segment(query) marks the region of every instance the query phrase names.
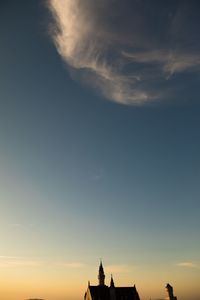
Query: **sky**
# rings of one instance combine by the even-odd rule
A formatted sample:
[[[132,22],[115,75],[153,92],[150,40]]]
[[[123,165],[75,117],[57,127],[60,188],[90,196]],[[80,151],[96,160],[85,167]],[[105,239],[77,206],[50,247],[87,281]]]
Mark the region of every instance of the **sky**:
[[[173,286],[175,295],[182,300],[200,300],[200,241],[199,237],[200,219],[200,104],[199,100],[200,66],[200,4],[198,0],[123,0],[83,0],[50,0],[46,1],[24,0],[0,0],[0,9],[0,213],[0,298],[4,300],[18,300],[32,298],[43,298],[47,300],[82,300],[89,279],[94,286],[98,282],[97,275],[100,258],[102,258],[108,286],[112,272],[116,286],[132,286],[136,284],[141,300],[167,298],[165,286],[168,282]]]

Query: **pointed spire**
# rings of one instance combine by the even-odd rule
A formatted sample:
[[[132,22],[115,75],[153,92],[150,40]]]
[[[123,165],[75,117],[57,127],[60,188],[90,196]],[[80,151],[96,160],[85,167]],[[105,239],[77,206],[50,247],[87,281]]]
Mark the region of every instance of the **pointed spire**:
[[[100,260],[99,273],[98,277],[99,281],[99,285],[102,286],[106,285],[105,284],[104,280],[105,282],[105,276],[103,267],[102,262],[102,260]]]
[[[102,260],[100,258],[100,263],[99,270],[103,270]]]
[[[111,276],[110,287],[115,287],[113,277],[111,273]]]

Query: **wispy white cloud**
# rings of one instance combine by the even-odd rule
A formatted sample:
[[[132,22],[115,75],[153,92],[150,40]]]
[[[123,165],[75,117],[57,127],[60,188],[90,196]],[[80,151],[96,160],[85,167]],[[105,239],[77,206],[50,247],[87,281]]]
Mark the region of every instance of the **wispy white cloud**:
[[[173,74],[197,70],[200,71],[200,63],[199,44],[195,48],[189,32],[185,30],[185,24],[187,24],[187,17],[183,18],[182,15],[187,15],[187,11],[182,11],[178,6],[174,12],[168,11],[158,25],[159,31],[151,30],[152,25],[155,20],[155,14],[151,15],[150,11],[143,1],[128,1],[124,3],[120,0],[113,1],[109,0],[94,1],[90,0],[49,0],[47,3],[54,19],[54,26],[51,26],[50,34],[53,38],[57,49],[63,59],[71,69],[71,71],[75,77],[99,90],[105,97],[119,103],[128,104],[141,104],[161,98],[167,93],[167,89],[159,88],[160,83],[168,80]],[[161,40],[161,31],[164,38]]]
[[[70,262],[72,263],[66,262],[59,262],[55,264],[58,266],[68,268],[77,269],[82,268],[86,266],[84,263],[76,262]]]
[[[177,51],[170,50],[164,49],[159,49],[161,50],[156,49],[156,50],[151,51],[127,53],[123,53],[123,55],[133,62],[147,64],[157,64],[157,66],[160,70],[160,72],[163,72],[163,75],[166,74],[167,78],[175,73],[192,70],[200,70],[200,57],[199,53],[193,53],[181,52],[181,50]]]
[[[0,258],[0,260],[5,259],[15,259],[19,257],[15,256],[11,256],[1,255]]]
[[[52,259],[51,260],[47,259],[36,259],[25,257],[15,256],[11,256],[1,255],[0,258],[0,268],[8,268],[27,267],[40,267],[47,266],[51,268],[54,268],[55,266],[63,268],[76,269],[78,269],[86,267],[86,264],[85,264],[81,262],[70,262],[60,261]]]
[[[178,268],[179,267],[194,268],[199,268],[198,264],[197,264],[193,262],[187,261],[183,262],[177,263]]]
[[[38,267],[42,265],[44,263],[41,261],[35,260],[31,260],[26,258],[11,256],[0,256],[0,267],[3,268],[23,267]]]

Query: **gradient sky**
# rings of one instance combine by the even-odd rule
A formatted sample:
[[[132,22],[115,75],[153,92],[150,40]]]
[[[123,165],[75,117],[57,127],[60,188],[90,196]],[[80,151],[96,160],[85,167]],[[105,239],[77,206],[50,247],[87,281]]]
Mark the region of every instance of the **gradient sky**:
[[[103,259],[108,285],[112,272],[116,285],[136,285],[142,300],[163,299],[167,296],[164,285],[168,282],[174,286],[174,291],[178,298],[184,300],[200,300],[199,280],[200,276],[200,201],[200,104],[199,100],[200,68],[200,1],[110,0],[53,0],[49,1],[21,0],[0,0],[0,177],[0,298],[4,300],[17,300],[37,297],[49,300],[82,299],[89,280],[96,285],[99,259]]]

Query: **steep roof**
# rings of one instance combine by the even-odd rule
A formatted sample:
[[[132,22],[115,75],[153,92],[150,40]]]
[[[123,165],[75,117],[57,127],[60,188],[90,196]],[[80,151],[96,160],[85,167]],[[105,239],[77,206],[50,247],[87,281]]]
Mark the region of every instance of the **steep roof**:
[[[135,287],[109,287],[105,285],[103,286],[89,286],[90,291],[92,299],[95,300],[110,300],[111,298],[111,288],[113,292],[114,290],[115,298],[117,300],[140,300],[138,293]]]

